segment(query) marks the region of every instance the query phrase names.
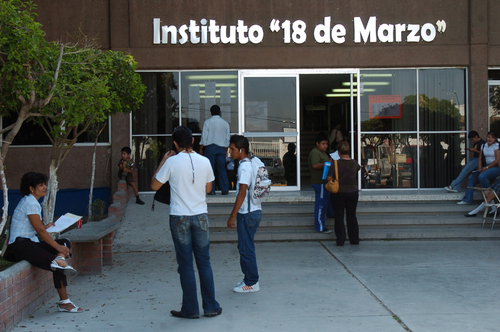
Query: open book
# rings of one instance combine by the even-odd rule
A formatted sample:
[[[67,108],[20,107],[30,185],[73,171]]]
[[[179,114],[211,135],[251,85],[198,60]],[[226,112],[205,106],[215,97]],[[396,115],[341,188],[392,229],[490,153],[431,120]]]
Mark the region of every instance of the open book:
[[[66,214],[62,216],[55,222],[53,226],[47,228],[47,232],[52,233],[59,233],[63,231],[74,224],[75,223],[83,217],[69,213],[66,213]]]

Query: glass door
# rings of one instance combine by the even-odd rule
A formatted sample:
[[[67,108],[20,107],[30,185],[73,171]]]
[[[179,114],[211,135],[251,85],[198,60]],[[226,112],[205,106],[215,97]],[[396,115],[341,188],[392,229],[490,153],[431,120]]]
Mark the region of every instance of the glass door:
[[[491,80],[488,82],[489,92],[489,99],[488,108],[489,124],[488,128],[493,131],[500,132],[500,80]]]
[[[298,107],[299,83],[298,75],[274,71],[241,71],[239,80],[240,96],[240,109],[244,113],[240,118],[240,132],[249,139],[251,152],[262,160],[267,167],[274,190],[286,191],[291,190],[296,190],[300,188],[300,164],[298,158],[300,154],[300,147],[297,143],[299,139]]]

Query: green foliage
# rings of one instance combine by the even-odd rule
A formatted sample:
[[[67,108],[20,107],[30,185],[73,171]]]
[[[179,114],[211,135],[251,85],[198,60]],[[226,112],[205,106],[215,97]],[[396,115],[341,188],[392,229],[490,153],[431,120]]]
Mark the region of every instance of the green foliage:
[[[31,1],[11,0],[2,0],[0,4],[0,116],[4,116],[10,112],[20,108],[21,104],[19,97],[26,99],[33,90],[43,98],[47,95],[53,80],[52,75],[45,70],[50,59],[46,55],[54,53],[54,46],[44,40],[44,34],[39,25],[34,19],[36,15],[33,11],[35,7]]]

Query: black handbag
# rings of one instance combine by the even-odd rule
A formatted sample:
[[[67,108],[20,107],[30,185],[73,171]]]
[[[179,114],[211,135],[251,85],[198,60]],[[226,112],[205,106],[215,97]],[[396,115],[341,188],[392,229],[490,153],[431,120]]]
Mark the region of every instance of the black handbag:
[[[162,185],[156,192],[154,196],[153,202],[151,210],[154,211],[155,201],[169,205],[170,203],[171,194],[170,189],[170,185],[168,181]]]

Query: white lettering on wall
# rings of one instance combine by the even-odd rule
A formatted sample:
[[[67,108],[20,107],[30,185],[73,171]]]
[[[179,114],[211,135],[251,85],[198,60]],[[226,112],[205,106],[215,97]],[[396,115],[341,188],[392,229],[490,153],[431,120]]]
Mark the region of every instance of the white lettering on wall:
[[[199,23],[195,20],[190,20],[189,25],[183,24],[178,28],[173,25],[161,25],[160,18],[153,18],[153,44],[185,44],[189,42],[193,44],[220,44],[234,44],[238,43],[243,45],[248,43],[257,44],[262,43],[265,35],[264,30],[260,25],[256,24],[249,27],[243,20],[238,20],[235,25],[220,25],[214,20],[201,19]],[[400,43],[404,41],[408,43],[418,43],[421,39],[426,42],[431,42],[435,40],[437,32],[444,33],[446,29],[446,21],[438,20],[435,25],[431,23],[419,24],[393,23],[382,23],[377,25],[377,16],[371,16],[365,24],[360,17],[354,17],[353,22],[354,43]],[[272,19],[269,25],[269,30],[273,33],[283,33],[283,43],[288,44],[292,43],[301,44],[307,42],[307,24],[302,20],[285,20],[281,22],[277,19]],[[334,23],[331,16],[325,16],[322,23],[316,24],[313,33],[314,42],[322,44],[345,44],[347,30],[344,25]]]

